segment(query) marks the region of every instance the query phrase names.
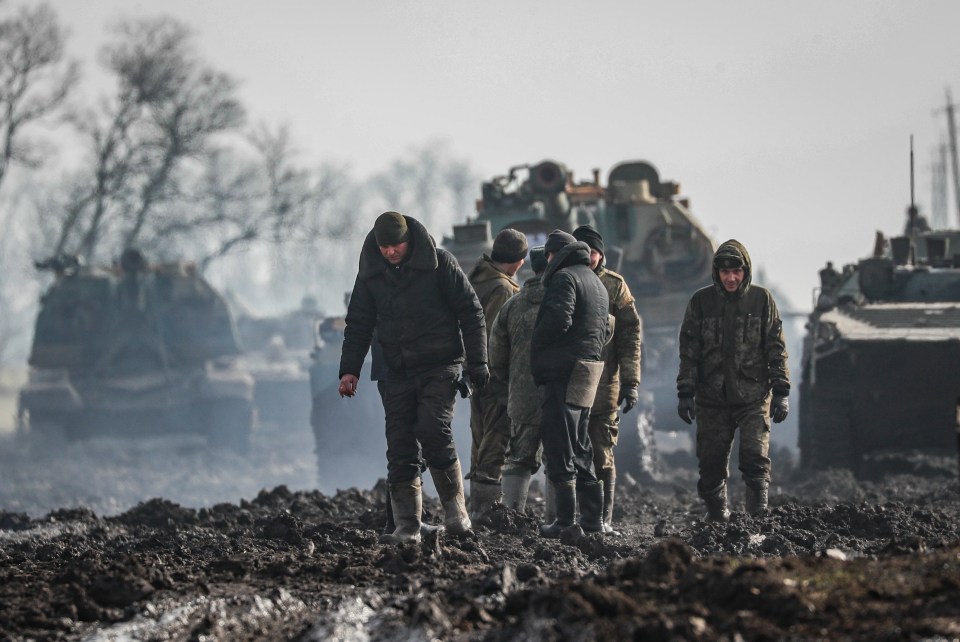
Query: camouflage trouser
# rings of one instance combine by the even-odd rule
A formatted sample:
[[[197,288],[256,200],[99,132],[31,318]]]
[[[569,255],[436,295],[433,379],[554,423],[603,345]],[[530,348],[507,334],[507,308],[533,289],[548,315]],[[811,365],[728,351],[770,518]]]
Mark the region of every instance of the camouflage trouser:
[[[593,448],[593,456],[594,466],[598,477],[606,470],[615,470],[614,449],[617,444],[619,432],[619,413],[616,409],[607,413],[595,414],[591,413],[588,428],[588,432]]]
[[[539,469],[542,462],[542,452],[541,427],[540,423],[511,422],[512,432],[508,446],[503,474],[511,474],[516,475],[527,474],[534,475]]]
[[[736,431],[740,428],[739,466],[744,480],[749,486],[753,481],[770,481],[771,462],[768,455],[770,434],[769,411],[770,395],[763,400],[747,404],[716,407],[706,407],[696,404],[696,453],[698,458],[700,475],[698,490],[701,496],[710,496],[724,487],[728,476],[729,459]]]
[[[471,431],[472,435],[470,471],[465,477],[474,481],[500,483],[511,429],[506,407],[506,387],[492,380],[483,390],[471,397]]]

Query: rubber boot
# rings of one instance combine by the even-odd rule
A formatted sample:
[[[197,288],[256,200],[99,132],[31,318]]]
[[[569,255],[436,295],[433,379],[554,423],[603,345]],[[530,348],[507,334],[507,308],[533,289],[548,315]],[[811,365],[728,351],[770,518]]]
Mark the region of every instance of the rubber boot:
[[[532,475],[526,473],[508,474],[504,474],[502,480],[502,490],[503,494],[502,501],[503,505],[514,510],[521,512],[525,511],[526,503]]]
[[[767,511],[768,505],[768,489],[769,483],[765,480],[750,480],[746,482],[746,509],[749,514],[754,516],[763,514]]]
[[[390,491],[390,486],[388,483],[385,501],[385,522],[382,535],[388,535],[393,533],[396,529]]]
[[[619,535],[619,533],[612,528],[612,516],[613,512],[616,483],[616,469],[609,469],[601,472],[599,477],[603,487],[603,511],[604,533],[612,535]]]
[[[547,480],[548,484],[554,486],[556,509],[556,519],[551,523],[542,525],[540,530],[542,537],[553,538],[559,538],[564,530],[574,525],[574,518],[576,507],[576,486],[574,480],[557,484]]]
[[[707,520],[713,522],[728,522],[730,517],[730,512],[727,507],[727,492],[725,484],[718,490],[710,494],[702,497],[707,507]]]
[[[577,501],[580,511],[580,517],[579,524],[585,533],[604,533],[603,511],[604,493],[603,486],[599,481],[577,485],[576,490]]]
[[[421,526],[422,504],[421,481],[419,476],[409,481],[389,485],[389,492],[393,513],[397,526],[393,533],[381,535],[380,541],[384,543],[399,544],[410,542],[419,542],[421,538]]]
[[[478,522],[482,519],[489,513],[493,506],[500,503],[502,498],[501,485],[495,482],[479,481],[472,479],[470,483],[470,517],[473,522]]]
[[[446,469],[429,468],[445,514],[444,525],[451,534],[463,534],[470,531],[472,524],[467,512],[464,495],[463,481],[460,462],[456,460],[454,464]]]
[[[544,479],[544,524],[550,524],[556,520],[556,499],[555,488],[552,482],[547,478]]]

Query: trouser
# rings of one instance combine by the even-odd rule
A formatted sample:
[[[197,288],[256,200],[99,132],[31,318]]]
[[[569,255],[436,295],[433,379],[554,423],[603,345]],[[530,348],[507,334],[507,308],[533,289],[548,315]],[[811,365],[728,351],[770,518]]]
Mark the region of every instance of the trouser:
[[[500,483],[511,430],[506,404],[508,391],[506,385],[496,380],[491,380],[485,387],[471,397],[471,468],[466,478],[476,482],[493,483]]]
[[[696,403],[696,452],[699,463],[700,478],[698,484],[699,495],[706,497],[714,494],[724,487],[729,473],[729,459],[736,431],[740,429],[739,467],[745,482],[750,483],[770,480],[771,462],[769,458],[769,440],[770,434],[769,409],[770,397],[746,404],[716,406],[703,406]]]
[[[508,444],[504,468],[504,475],[517,475],[526,474],[533,475],[538,471],[542,463],[541,423],[511,422],[511,436]]]
[[[567,381],[545,383],[542,387],[542,407],[541,434],[543,445],[543,454],[548,478],[555,484],[576,480],[578,486],[597,482],[593,462],[593,452],[588,432],[589,408],[573,406],[566,403]]]
[[[385,412],[388,470],[388,483],[397,483],[407,481],[419,475],[421,470],[421,457],[430,468],[447,469],[458,460],[452,429],[458,372],[458,366],[442,366],[418,375],[402,375],[391,372],[382,388],[382,396]]]
[[[601,478],[606,471],[615,471],[614,450],[617,444],[619,432],[619,411],[615,409],[605,413],[594,414],[592,411],[589,418],[588,432],[593,450],[593,460],[596,474]]]

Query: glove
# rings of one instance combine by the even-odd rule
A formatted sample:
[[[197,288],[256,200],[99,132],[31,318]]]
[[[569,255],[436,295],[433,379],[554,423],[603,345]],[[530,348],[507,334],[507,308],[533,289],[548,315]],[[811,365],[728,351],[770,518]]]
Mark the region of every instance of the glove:
[[[770,417],[774,423],[781,423],[788,417],[789,407],[788,397],[784,395],[774,394],[771,402],[770,411]]]
[[[694,397],[680,397],[678,403],[678,415],[685,423],[690,424],[696,417]]]
[[[617,402],[618,406],[622,405],[622,412],[625,414],[635,407],[638,401],[638,385],[632,385],[630,386],[622,386],[619,393]]]
[[[469,369],[467,373],[474,389],[478,391],[482,390],[489,381],[490,377],[489,371],[486,365],[475,366]]]

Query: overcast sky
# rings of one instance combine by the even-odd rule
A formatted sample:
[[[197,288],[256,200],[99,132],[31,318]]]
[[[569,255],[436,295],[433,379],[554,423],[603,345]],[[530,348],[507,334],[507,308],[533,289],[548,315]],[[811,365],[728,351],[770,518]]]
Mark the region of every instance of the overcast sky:
[[[947,86],[960,96],[960,2],[859,0],[614,2],[530,1],[331,2],[320,0],[56,0],[51,3],[72,31],[69,47],[95,73],[95,53],[107,38],[106,25],[118,18],[169,13],[195,28],[201,52],[212,65],[241,79],[243,97],[253,120],[289,124],[308,158],[348,163],[359,177],[373,173],[414,146],[441,139],[486,177],[504,173],[512,165],[550,159],[563,162],[584,180],[596,166],[605,174],[618,161],[644,158],[658,167],[663,178],[680,182],[698,218],[721,241],[734,237],[744,242],[770,283],[784,290],[796,308],[809,308],[817,271],[829,258],[840,264],[868,254],[875,230],[900,233],[909,199],[909,136],[915,135],[917,202],[930,213],[932,152],[946,134],[946,118],[933,112],[944,105]]]

